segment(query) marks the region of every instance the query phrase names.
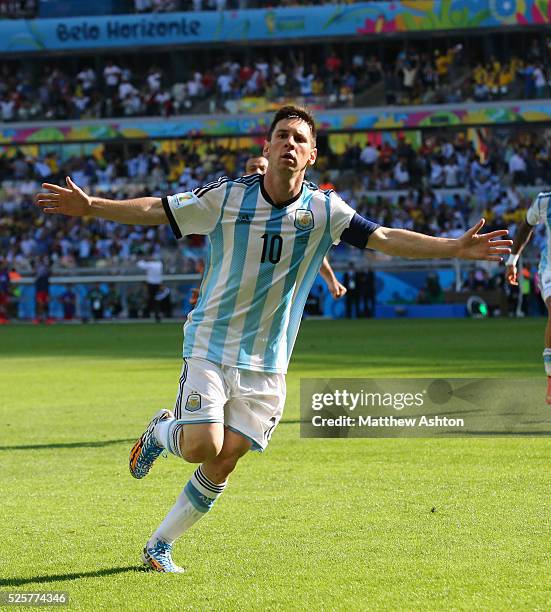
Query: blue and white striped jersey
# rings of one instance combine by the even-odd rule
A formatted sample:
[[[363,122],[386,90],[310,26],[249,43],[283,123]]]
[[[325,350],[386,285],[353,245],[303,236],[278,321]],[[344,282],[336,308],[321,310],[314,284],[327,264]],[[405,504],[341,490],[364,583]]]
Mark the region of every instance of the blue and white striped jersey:
[[[308,294],[317,275],[323,259],[333,243],[337,243],[355,215],[355,211],[333,192],[320,191],[313,183],[304,182],[299,195],[282,205],[275,206],[264,189],[262,176],[256,174],[232,180],[225,177],[194,191],[173,195],[163,199],[163,204],[175,236],[202,234],[208,236],[208,254],[198,300],[184,327],[184,357],[201,357],[217,363],[245,369],[275,373],[286,372]],[[370,224],[368,233],[378,226]]]
[[[551,205],[550,207],[551,192],[541,192],[534,200],[527,212],[526,219],[528,224],[534,226],[540,223],[544,223],[546,234],[544,246],[540,255],[539,274],[541,278],[544,273],[549,273],[551,269],[548,255],[551,250]]]

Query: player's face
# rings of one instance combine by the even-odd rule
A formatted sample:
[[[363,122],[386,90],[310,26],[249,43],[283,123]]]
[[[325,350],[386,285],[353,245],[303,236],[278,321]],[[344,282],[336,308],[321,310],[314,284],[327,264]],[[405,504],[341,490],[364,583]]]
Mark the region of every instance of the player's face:
[[[250,158],[247,162],[245,167],[245,171],[246,175],[255,173],[263,175],[265,174],[268,166],[268,161],[264,156]]]
[[[317,156],[317,151],[312,139],[312,134],[309,125],[300,118],[280,120],[276,125],[270,141],[265,143],[264,155],[269,161],[269,166],[275,170],[293,173],[304,171],[307,167],[314,164]]]

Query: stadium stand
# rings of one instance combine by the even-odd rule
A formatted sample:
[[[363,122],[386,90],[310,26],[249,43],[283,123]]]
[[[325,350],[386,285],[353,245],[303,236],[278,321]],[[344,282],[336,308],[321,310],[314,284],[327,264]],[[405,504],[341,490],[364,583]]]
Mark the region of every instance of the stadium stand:
[[[330,48],[318,46],[280,50],[275,57],[269,48],[260,49],[252,56],[244,50],[229,54],[222,60],[197,53],[192,64],[188,61],[171,69],[160,68],[175,65],[170,53],[156,54],[148,60],[129,55],[92,61],[88,58],[46,59],[30,63],[24,60],[3,63],[0,72],[0,114],[4,122],[35,120],[146,116],[173,116],[187,113],[261,111],[269,104],[280,104],[292,98],[316,108],[330,108],[386,105],[436,104],[521,99],[541,99],[549,95],[551,80],[549,48],[551,41],[549,35],[543,42],[533,37],[523,42],[530,49],[525,59],[510,53],[484,55],[480,48],[467,53],[462,42],[448,47],[431,49],[432,45],[408,44],[398,51],[388,49],[376,55],[368,44],[363,49],[340,43]]]
[[[342,113],[342,123],[322,125],[319,145],[320,155],[310,178],[324,187],[335,188],[360,212],[384,224],[455,236],[483,213],[490,228],[507,225],[514,229],[532,195],[551,183],[551,132],[548,126],[551,77],[551,37],[544,25],[503,22],[485,29],[476,24],[450,28],[441,15],[430,35],[408,32],[411,21],[394,31],[399,18],[367,20],[351,35],[284,38],[285,27],[299,27],[301,20],[277,22],[280,8],[297,7],[309,15],[328,2],[272,2],[262,18],[271,34],[251,45],[246,40],[189,46],[172,42],[158,48],[127,44],[114,50],[107,39],[96,48],[82,49],[75,42],[63,51],[22,54],[4,50],[0,73],[0,116],[3,138],[0,150],[0,254],[11,273],[29,278],[37,262],[50,253],[53,274],[137,274],[136,261],[147,254],[162,257],[167,273],[198,274],[206,245],[201,237],[189,237],[176,245],[166,228],[149,229],[117,226],[106,222],[42,217],[30,201],[42,181],[60,182],[67,175],[96,194],[118,198],[191,189],[218,176],[241,174],[245,159],[262,144],[261,133],[232,132],[231,117],[267,113],[286,101],[302,102],[319,113]],[[266,8],[266,3],[241,0],[165,1],[141,0],[124,2],[71,3],[72,15],[107,14],[141,14],[203,10],[236,16],[242,8]],[[64,3],[52,2],[0,2],[0,15],[14,18],[57,17]],[[361,257],[342,245],[331,252],[336,269],[344,271],[354,256],[356,265],[386,266],[385,258]],[[202,126],[214,121],[226,127],[211,138],[199,128],[192,138],[184,138],[177,118]],[[170,140],[137,129],[143,117],[170,121]],[[356,127],[370,111],[379,119],[368,129]],[[89,303],[88,292],[98,289],[93,284],[78,292],[78,300]],[[335,15],[345,14],[348,3],[334,3]],[[409,11],[408,3],[391,3],[394,11]],[[123,292],[123,312],[128,313],[128,293]],[[121,118],[116,136],[108,129]],[[463,270],[468,287],[473,271]],[[534,100],[531,106],[519,107],[522,100]],[[476,9],[465,2],[466,15]],[[460,124],[466,112],[470,123]],[[389,30],[391,38],[377,35]],[[501,18],[495,9],[491,19]],[[386,114],[394,108],[392,121]]]
[[[38,13],[39,0],[0,0],[0,19],[28,19],[37,17]]]

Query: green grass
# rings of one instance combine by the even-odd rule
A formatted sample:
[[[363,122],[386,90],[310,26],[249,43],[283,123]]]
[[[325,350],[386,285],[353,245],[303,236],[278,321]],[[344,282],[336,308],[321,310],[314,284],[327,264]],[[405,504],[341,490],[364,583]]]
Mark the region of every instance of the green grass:
[[[541,377],[542,320],[430,321],[304,322],[288,378],[288,397],[285,416],[264,456],[251,453],[240,462],[227,490],[210,514],[176,544],[175,560],[188,568],[182,577],[137,572],[139,551],[190,476],[193,467],[173,458],[160,460],[147,480],[135,482],[127,472],[128,449],[155,410],[173,404],[180,365],[181,331],[177,325],[7,327],[0,330],[0,491],[2,499],[0,589],[24,591],[64,590],[70,593],[71,609],[142,610],[360,610],[548,610],[551,599],[550,509],[551,477],[551,440],[544,438],[311,440],[299,439],[299,382],[301,377]]]

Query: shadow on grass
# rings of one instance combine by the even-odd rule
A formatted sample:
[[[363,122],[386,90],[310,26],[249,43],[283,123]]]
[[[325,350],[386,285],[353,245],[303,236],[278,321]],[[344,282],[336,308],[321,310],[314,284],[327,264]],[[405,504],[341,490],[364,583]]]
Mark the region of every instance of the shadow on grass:
[[[98,441],[90,441],[58,443],[52,443],[25,445],[16,445],[0,446],[0,451],[25,450],[67,449],[82,448],[99,448],[119,444],[130,444],[135,442],[137,438],[132,438],[128,439],[121,439]],[[299,424],[301,420],[284,420],[280,422],[279,426],[293,424]]]
[[[101,577],[134,571],[139,572],[148,571],[142,566],[133,565],[133,566],[117,567],[87,572],[63,574],[42,575],[25,578],[10,578],[0,579],[0,587],[15,587],[29,584],[38,583],[61,582],[59,581],[76,580],[82,578],[88,578]]]
[[[127,439],[119,439],[99,441],[35,444],[31,445],[16,445],[0,446],[0,452],[7,451],[16,451],[60,449],[97,448],[101,448],[119,444],[131,444],[135,442],[136,438],[129,438]],[[513,431],[509,432],[497,431],[457,431],[441,432],[435,436],[427,436],[430,437],[456,437],[458,434],[463,437],[481,436],[479,437],[494,436],[510,437],[521,436],[551,436],[551,431],[547,430],[529,430],[525,431]],[[310,420],[290,419],[288,420],[283,420],[279,423],[278,428],[287,425],[310,424]],[[380,436],[365,436],[368,438]]]
[[[0,452],[4,451],[19,450],[33,450],[56,449],[61,449],[65,448],[69,449],[78,448],[99,448],[123,443],[128,444],[135,442],[137,438],[133,438],[129,439],[122,439],[98,441],[57,443],[51,443],[27,445],[20,445],[0,446]]]

